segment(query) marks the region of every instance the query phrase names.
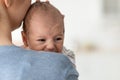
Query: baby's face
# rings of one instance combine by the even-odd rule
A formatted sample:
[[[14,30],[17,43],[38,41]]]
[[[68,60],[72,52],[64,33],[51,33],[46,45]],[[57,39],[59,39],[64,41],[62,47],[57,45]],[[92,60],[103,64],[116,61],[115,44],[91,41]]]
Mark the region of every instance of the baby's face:
[[[33,18],[32,16],[28,29],[27,27],[28,32],[26,36],[27,46],[31,49],[39,51],[45,51],[58,52],[62,52],[64,37],[64,26],[63,19],[61,18],[57,20],[53,19],[48,15],[49,16],[45,16],[33,15]]]

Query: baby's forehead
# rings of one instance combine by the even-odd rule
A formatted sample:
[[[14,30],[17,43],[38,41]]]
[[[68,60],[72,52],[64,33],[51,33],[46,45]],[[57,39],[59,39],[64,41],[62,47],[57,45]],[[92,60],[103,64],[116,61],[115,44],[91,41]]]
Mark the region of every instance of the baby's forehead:
[[[47,2],[37,2],[33,4],[32,5],[29,9],[27,14],[24,20],[25,20],[24,27],[23,29],[25,30],[27,26],[28,28],[32,23],[30,22],[34,22],[34,20],[37,22],[41,21],[41,23],[46,23],[47,21],[47,25],[52,24],[52,25],[57,24],[63,25],[61,26],[64,27],[64,17],[58,9],[49,3]]]

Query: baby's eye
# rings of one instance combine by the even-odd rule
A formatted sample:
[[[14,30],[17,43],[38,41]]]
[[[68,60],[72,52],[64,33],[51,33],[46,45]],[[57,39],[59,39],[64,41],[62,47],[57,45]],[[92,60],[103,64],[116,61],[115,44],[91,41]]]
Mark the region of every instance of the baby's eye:
[[[47,40],[45,39],[38,39],[37,41],[45,42]]]
[[[60,41],[64,39],[62,37],[58,37],[54,39],[56,40],[54,41]]]

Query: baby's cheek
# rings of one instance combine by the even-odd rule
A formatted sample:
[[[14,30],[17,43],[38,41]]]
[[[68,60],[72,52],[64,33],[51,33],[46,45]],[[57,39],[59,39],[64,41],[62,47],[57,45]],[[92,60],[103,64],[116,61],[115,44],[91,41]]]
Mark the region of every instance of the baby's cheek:
[[[46,48],[42,45],[38,45],[34,47],[35,50],[40,51],[45,51],[44,48]]]

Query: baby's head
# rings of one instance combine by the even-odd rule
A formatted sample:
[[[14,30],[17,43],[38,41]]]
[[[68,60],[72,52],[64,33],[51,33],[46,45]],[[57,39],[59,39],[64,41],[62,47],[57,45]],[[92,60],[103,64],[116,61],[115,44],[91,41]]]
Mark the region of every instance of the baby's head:
[[[32,5],[29,10],[24,20],[23,26],[22,39],[23,37],[24,46],[28,48],[28,47],[33,50],[42,51],[47,51],[58,52],[62,52],[63,45],[64,39],[64,16],[59,12],[60,11],[48,2],[42,2],[38,1],[33,4]]]

